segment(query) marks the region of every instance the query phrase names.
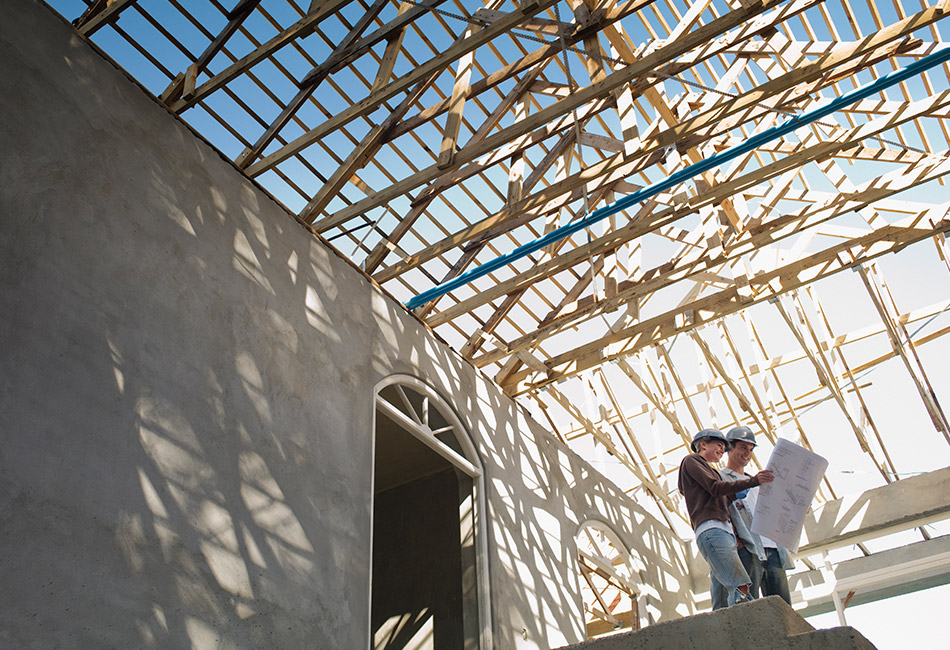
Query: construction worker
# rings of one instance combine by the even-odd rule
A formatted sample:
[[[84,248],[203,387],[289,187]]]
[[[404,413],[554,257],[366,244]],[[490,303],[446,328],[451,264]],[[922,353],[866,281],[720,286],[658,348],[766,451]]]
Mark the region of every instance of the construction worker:
[[[752,477],[734,481],[725,481],[711,464],[718,463],[730,446],[726,437],[718,429],[703,429],[695,435],[691,444],[692,453],[684,458],[679,468],[678,489],[684,495],[691,524],[696,535],[698,548],[710,567],[713,585],[725,586],[726,592],[726,606],[750,600],[750,578],[738,556],[735,534],[729,517],[728,502],[734,494],[773,480],[773,472],[765,470]]]
[[[788,551],[770,539],[751,532],[755,503],[758,490],[753,488],[745,492],[739,492],[729,506],[730,517],[738,538],[738,554],[751,579],[750,592],[755,599],[761,594],[765,596],[778,595],[791,605],[786,571],[794,566]],[[747,426],[737,426],[730,430],[726,437],[731,447],[728,453],[726,467],[719,472],[723,480],[738,481],[749,478],[744,469],[750,461],[756,442],[754,433]],[[713,608],[718,603],[725,607],[727,591],[723,586],[713,583]]]

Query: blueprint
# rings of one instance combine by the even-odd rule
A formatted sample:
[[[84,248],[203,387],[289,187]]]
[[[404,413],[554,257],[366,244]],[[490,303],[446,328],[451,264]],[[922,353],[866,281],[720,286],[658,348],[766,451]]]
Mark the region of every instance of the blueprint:
[[[752,523],[752,532],[765,536],[793,552],[797,551],[805,516],[828,465],[828,461],[820,455],[784,439],[779,439],[765,468],[774,471],[775,481],[760,486]]]

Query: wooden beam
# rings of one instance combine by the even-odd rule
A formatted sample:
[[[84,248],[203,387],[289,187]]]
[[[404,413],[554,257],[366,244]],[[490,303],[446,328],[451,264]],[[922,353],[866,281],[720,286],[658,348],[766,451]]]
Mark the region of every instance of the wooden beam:
[[[517,372],[504,387],[509,394],[515,395],[576,374],[613,358],[620,358],[675,334],[738,311],[750,305],[767,300],[845,269],[853,267],[882,255],[899,250],[913,243],[950,229],[950,220],[940,220],[932,225],[921,223],[917,218],[911,226],[889,225],[858,239],[833,246],[821,252],[762,273],[753,279],[754,295],[743,299],[736,288],[732,287],[703,298],[686,307],[678,308],[594,340],[550,359],[544,363],[548,370],[546,376],[529,380],[532,371]]]
[[[136,0],[109,0],[108,2],[96,1],[89,8],[76,22],[76,27],[79,32],[86,37],[90,37],[97,31],[104,26],[118,19],[121,12],[135,4]]]
[[[828,351],[828,355],[832,360],[832,366],[836,376],[840,376],[848,382],[854,395],[858,400],[867,428],[873,433],[889,470],[889,475],[885,477],[885,481],[900,480],[896,466],[891,458],[880,432],[874,421],[868,405],[862,393],[857,380],[840,348],[833,348]],[[825,326],[825,330],[829,336],[834,337],[830,323],[821,305],[812,293],[811,287],[807,287],[805,292]],[[819,353],[823,353],[820,343],[816,338],[815,342]],[[801,302],[801,294],[799,294],[799,302]]]
[[[739,402],[741,408],[749,414],[755,422],[759,430],[768,431],[768,426],[763,422],[756,409],[748,398],[726,370],[717,356],[713,354],[707,343],[702,338],[697,330],[693,330],[690,334],[691,338],[700,349],[703,355],[712,367],[720,376]]]
[[[733,127],[733,123],[722,124],[723,119],[750,109],[767,99],[773,98],[803,83],[819,81],[830,72],[840,76],[846,69],[855,73],[888,52],[895,53],[899,50],[901,43],[896,41],[946,16],[948,1],[943,0],[938,6],[931,7],[889,26],[858,42],[839,46],[816,61],[795,69],[778,78],[769,81],[755,89],[730,101],[718,103],[712,108],[683,122],[664,133],[660,141],[661,145],[678,142],[685,136],[712,125],[720,132]],[[851,64],[846,68],[841,68],[846,64]]]
[[[581,173],[549,187],[533,196],[525,198],[522,203],[510,210],[503,210],[416,253],[378,274],[377,280],[383,282],[483,233],[508,219],[511,213],[522,215],[529,214],[531,210],[552,200],[556,197],[603,176],[615,177],[628,175],[655,163],[664,146],[676,141],[676,137],[684,137],[680,127],[672,127],[654,136],[644,139],[635,158],[618,154],[586,169]],[[747,105],[736,100],[729,100],[708,111],[704,121],[692,123],[694,137],[704,131],[702,138],[710,138],[722,131],[738,127],[747,116]],[[818,80],[798,90],[806,93],[816,91],[822,84],[821,76],[847,56],[856,57],[865,52],[859,50],[846,53],[838,52],[838,56],[825,62],[828,67],[819,66],[810,68],[809,74],[819,76]],[[395,197],[409,189],[420,179],[418,174],[410,179],[396,184],[389,189]],[[787,76],[781,84],[768,83],[784,102],[792,101],[793,96],[781,95],[780,91],[793,81]],[[333,215],[335,219],[342,219],[359,213],[357,207],[361,201]],[[547,127],[548,132],[570,126],[563,120]],[[727,201],[734,192],[719,194],[721,201]],[[902,27],[909,30],[917,23],[912,21]],[[846,147],[840,147],[823,155],[829,156]],[[876,47],[880,44],[876,40],[865,47]],[[900,36],[889,32],[883,38]],[[753,107],[763,102],[750,102]],[[372,202],[382,199],[379,194]],[[427,176],[429,172],[423,171],[419,173]]]
[[[761,431],[771,443],[775,444],[778,437],[773,423],[769,415],[770,412],[774,412],[774,405],[770,404],[766,405],[758,391],[755,387],[737,346],[729,332],[725,320],[720,320],[719,325],[721,337],[730,351],[755,403],[755,409],[758,417],[761,421]]]
[[[470,51],[459,58],[452,95],[437,166],[445,170],[453,165],[456,146],[460,130],[466,95],[469,91],[470,81],[474,60],[474,51]],[[474,27],[466,31],[467,35],[473,33]]]
[[[368,273],[373,274],[389,252],[393,250],[403,236],[410,231],[413,224],[425,211],[429,204],[440,192],[458,182],[455,171],[451,171],[440,177],[418,195],[412,203],[409,213],[401,219],[393,231],[376,246],[367,257],[363,268]],[[528,72],[500,102],[472,137],[471,142],[476,142],[481,139],[494,128],[511,106],[521,99],[528,87],[543,69],[543,64],[538,64]]]
[[[618,366],[642,393],[652,406],[669,422],[673,429],[686,444],[691,437],[676,415],[675,410],[663,399],[652,391],[645,381],[639,377],[630,364],[624,358],[618,361]]]
[[[348,108],[333,116],[275,152],[262,159],[248,169],[248,175],[256,176],[301,151],[315,142],[352,121],[370,113],[384,102],[411,89],[416,84],[435,72],[443,70],[453,62],[464,55],[479,48],[516,25],[526,17],[545,9],[558,0],[538,0],[538,4],[526,4],[518,11],[512,12],[507,18],[474,33],[470,36],[457,42],[451,47],[418,66],[411,72],[374,91]],[[441,172],[437,172],[429,181]]]
[[[377,92],[391,81],[396,60],[400,51],[406,28],[401,28],[398,32],[387,39],[387,45],[380,60],[380,64],[377,75],[369,92],[372,94]],[[411,5],[403,1],[400,6],[400,11]]]
[[[328,75],[339,70],[368,53],[372,47],[403,32],[406,27],[418,18],[426,14],[432,9],[445,2],[445,0],[427,0],[404,9],[403,5],[395,18],[365,37],[359,38],[365,30],[387,4],[389,0],[375,0],[373,5],[366,10],[359,20],[324,62],[314,68],[302,78],[299,84],[301,88],[317,84]]]
[[[611,74],[601,81],[581,89],[530,116],[527,120],[509,126],[485,138],[473,146],[467,146],[456,153],[456,161],[459,165],[471,162],[502,147],[511,147],[496,159],[504,160],[519,149],[573,126],[573,120],[570,114],[576,110],[580,121],[614,103],[611,91],[637,78],[644,87],[654,84],[653,72],[668,62],[703,45],[697,53],[668,66],[671,71],[678,72],[715,55],[735,39],[748,39],[767,28],[767,24],[740,27],[736,34],[730,34],[728,41],[707,43],[721,34],[740,25],[746,20],[778,4],[782,0],[756,0],[753,8],[734,11],[692,32],[680,42],[668,45],[657,52]],[[342,223],[354,216],[395,198],[439,176],[442,172],[437,165],[433,165],[332,215],[333,223]],[[786,18],[783,7],[777,13],[776,20]],[[798,0],[803,6],[819,0]],[[590,169],[592,175],[599,172]],[[791,6],[798,6],[794,1]]]
[[[180,99],[169,106],[173,112],[179,113],[191,107],[259,63],[300,37],[308,35],[314,27],[350,2],[352,0],[328,0],[318,6],[314,11],[298,21],[285,30],[227,68],[196,89],[195,94],[189,99]]]
[[[795,364],[808,359],[800,346],[797,350],[769,357],[748,366],[747,371],[751,375],[771,374],[776,381],[777,386],[782,394],[793,422],[797,417],[794,413],[793,400],[785,393],[775,373],[778,369]],[[822,340],[818,343],[821,349],[827,351],[842,351],[848,346],[886,335],[886,331],[882,323],[880,326],[871,326]],[[689,398],[698,394],[704,389],[700,384],[686,387],[680,383],[678,375],[671,373],[682,397],[674,397],[672,388],[665,384],[661,385],[654,376],[654,383],[659,387],[660,395],[668,396],[671,403],[684,401],[689,404]],[[925,322],[944,311],[946,304],[941,302],[912,312],[901,314],[898,320],[904,324]],[[890,348],[888,352],[866,361],[860,363],[851,370],[856,374],[861,374],[897,356],[897,352]],[[919,347],[950,333],[950,326],[915,339],[915,345]],[[634,417],[646,414],[656,406],[648,399],[630,416]],[[591,422],[596,427],[612,425],[615,418]],[[754,344],[764,350],[763,341],[758,338],[754,325],[750,323],[755,339]],[[575,437],[582,434],[582,429],[575,428],[566,432],[566,437]],[[648,349],[634,353],[646,364],[646,358],[642,356]],[[656,350],[666,352],[662,342],[655,346]],[[621,365],[627,362],[621,358],[616,361]],[[541,395],[545,393],[532,392],[531,395]],[[720,379],[714,386],[718,387],[722,383]],[[740,316],[745,317],[745,312],[740,312]],[[689,443],[688,437],[683,443]],[[697,419],[696,426],[701,426]],[[653,376],[652,369],[648,373]]]
[[[354,43],[387,4],[389,0],[376,0],[322,64],[315,67],[305,76],[298,91],[254,144],[243,151],[236,160],[236,164],[244,169],[255,160],[273,139],[279,130],[283,128],[312,95],[323,80],[342,62],[352,53]]]
[[[856,420],[834,375],[827,366],[827,362],[819,349],[817,353],[812,349],[812,345],[802,331],[802,327],[808,328],[815,342],[814,333],[800,307],[796,305],[795,313],[798,317],[797,321],[791,317],[788,310],[783,305],[783,300],[774,303],[791,331],[799,343],[818,375],[820,384],[827,388],[853,431],[862,451],[871,455],[875,465],[881,472],[882,468],[874,457],[862,428]],[[882,471],[885,480],[889,480],[886,473]],[[786,296],[782,298],[793,301]]]
[[[298,216],[303,222],[314,223],[321,212],[337,195],[345,184],[354,176],[355,172],[364,166],[379,150],[385,143],[393,127],[422,95],[437,79],[442,70],[438,70],[421,80],[416,86],[391,113],[382,123],[372,128],[301,211]],[[319,232],[327,229],[319,224],[315,226]]]
[[[631,458],[615,445],[613,441],[600,429],[594,427],[591,423],[569,399],[552,387],[548,389],[548,395],[575,419],[584,425],[588,432],[630,471],[637,477],[648,491],[659,499],[661,494],[667,499],[669,498],[658,484],[653,483],[649,476],[643,472]],[[685,521],[685,516],[677,509],[673,509],[676,514]]]
[[[611,406],[616,413],[627,438],[633,446],[635,451],[653,484],[659,486],[660,482],[647,456],[639,442],[623,410],[603,372],[602,368],[598,368],[595,374],[599,377],[605,393]],[[672,512],[677,508],[664,489],[660,488],[660,494],[655,496]]]
[[[506,281],[481,291],[476,295],[432,317],[429,323],[434,325],[454,317],[488,301],[574,265],[594,254],[602,253],[653,230],[659,226],[666,225],[696,211],[703,206],[713,204],[718,199],[798,167],[806,161],[820,159],[832,154],[835,150],[847,148],[851,143],[891,128],[898,122],[913,119],[933,105],[945,105],[950,103],[950,92],[946,91],[939,95],[905,107],[904,115],[898,118],[882,117],[849,131],[847,137],[837,142],[817,144],[803,147],[797,152],[769,165],[760,168],[746,175],[722,184],[705,194],[690,199],[686,206],[657,211],[641,211],[629,224],[553,260],[536,266]],[[915,167],[912,175],[889,176],[888,180],[901,181],[882,186],[872,182],[857,201],[833,201],[828,211],[833,214],[847,204],[850,210],[858,209],[878,197],[891,194],[923,179],[946,174],[949,168],[944,159],[930,165]],[[738,240],[747,244],[741,249],[733,247],[736,253],[791,235],[801,227],[802,216],[783,215],[782,219],[773,219],[750,229],[749,237]],[[605,302],[602,309],[615,308],[624,298],[618,297],[613,304]],[[666,279],[673,269],[660,267]],[[624,292],[618,288],[618,296]],[[663,282],[657,278],[654,283]]]
[[[874,264],[861,265],[858,270],[870,297],[884,324],[894,351],[899,355],[910,375],[936,430],[942,433],[946,441],[950,444],[950,424],[939,402],[914,345],[905,327],[895,320],[894,314],[899,313],[880,272]],[[891,299],[886,300],[885,295]]]
[[[194,93],[197,74],[205,70],[208,64],[240,27],[246,18],[253,12],[261,0],[241,0],[228,14],[228,22],[202,53],[194,62],[194,76],[189,82],[191,86],[188,98],[193,97]],[[164,104],[169,104],[184,96],[184,75],[175,78],[167,88],[159,95]]]

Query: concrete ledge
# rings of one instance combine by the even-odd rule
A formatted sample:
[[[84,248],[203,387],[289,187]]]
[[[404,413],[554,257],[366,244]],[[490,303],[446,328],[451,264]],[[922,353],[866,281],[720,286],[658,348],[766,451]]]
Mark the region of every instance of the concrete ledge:
[[[805,556],[840,547],[858,543],[865,540],[908,529],[950,517],[950,468],[944,468],[866,491],[854,497],[847,497],[827,502],[806,517],[803,534],[806,539],[799,548],[798,556]]]
[[[857,558],[839,563],[834,569],[835,585],[838,593],[843,597],[850,591],[855,592],[849,603],[853,606],[950,583],[950,534]],[[825,583],[825,577],[819,569],[799,573],[789,576],[797,611],[804,616],[810,616],[834,610],[830,584]]]
[[[737,648],[766,647],[770,650],[819,650],[840,649],[873,650],[874,646],[855,629],[848,627],[816,630],[779,597],[769,597],[715,612],[705,613],[657,624],[640,630],[591,640],[567,647],[563,650],[616,650],[701,648],[705,650],[733,650]]]

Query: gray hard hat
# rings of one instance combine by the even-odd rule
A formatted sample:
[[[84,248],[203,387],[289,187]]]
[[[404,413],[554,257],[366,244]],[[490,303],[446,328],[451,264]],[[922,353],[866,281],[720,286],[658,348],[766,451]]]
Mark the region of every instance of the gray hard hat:
[[[729,441],[723,433],[717,429],[704,429],[696,433],[691,444],[691,448],[694,453],[698,453],[699,451],[698,443],[702,440],[721,440],[724,444],[727,451],[731,446]]]
[[[755,436],[749,427],[745,426],[736,426],[727,432],[727,440],[731,443],[738,441],[744,441],[750,443],[754,446],[756,445]]]

